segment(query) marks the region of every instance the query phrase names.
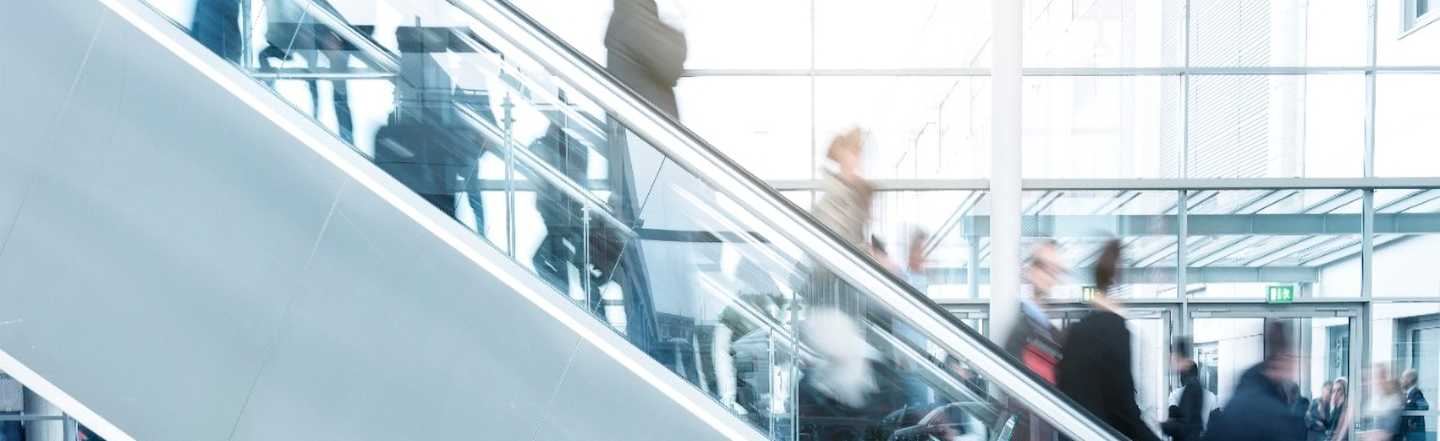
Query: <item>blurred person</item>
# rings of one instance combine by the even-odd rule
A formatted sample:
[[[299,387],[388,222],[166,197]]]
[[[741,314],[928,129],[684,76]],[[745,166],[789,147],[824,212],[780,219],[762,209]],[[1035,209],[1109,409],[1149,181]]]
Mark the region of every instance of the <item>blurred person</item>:
[[[582,277],[594,277],[586,266],[584,248],[588,245],[584,241],[586,229],[582,212],[585,204],[560,190],[557,186],[543,179],[534,179],[537,187],[535,204],[545,228],[545,234],[533,254],[532,263],[540,276],[567,296],[570,292],[570,267],[576,268]],[[569,119],[563,112],[554,112],[544,136],[533,142],[530,147],[535,156],[578,185],[585,185],[588,176],[589,150],[584,144],[571,138],[566,131]],[[602,283],[592,283],[590,292],[585,294],[593,315],[604,317],[603,299],[600,294]],[[565,93],[562,89],[557,96],[562,105],[569,105]],[[590,222],[604,222],[593,217]]]
[[[607,52],[607,70],[621,82],[664,113],[678,120],[678,109],[673,89],[679,81],[688,52],[686,39],[682,31],[672,23],[663,22],[656,0],[614,0],[612,13],[606,31],[604,42]]]
[[[478,189],[479,160],[484,151],[484,144],[477,141],[473,128],[460,123],[451,93],[455,83],[436,57],[450,50],[446,39],[437,39],[436,28],[403,27],[396,30],[396,38],[400,51],[400,70],[395,90],[396,103],[385,123],[376,133],[374,163],[448,216],[457,219],[457,206],[462,194],[466,195],[479,232],[483,232],[483,204]]]
[[[866,405],[869,395],[878,391],[878,385],[873,375],[872,360],[878,359],[875,349],[868,344],[863,329],[866,309],[861,295],[827,267],[819,265],[812,269],[803,291],[808,313],[801,325],[801,339],[811,343],[816,358],[808,363],[804,384],[824,398],[814,409],[826,416],[842,415],[857,411]],[[826,156],[824,194],[816,204],[813,215],[855,249],[875,252],[865,232],[870,219],[871,187],[860,173],[860,161],[862,136],[859,129],[850,129],[831,140]]]
[[[1312,399],[1306,414],[1305,419],[1309,441],[1319,441],[1327,439],[1330,421],[1330,405],[1334,380],[1327,380],[1320,386],[1317,396]]]
[[[670,118],[679,119],[674,91],[687,57],[687,47],[684,35],[678,28],[662,21],[656,0],[614,0],[604,39],[607,52],[606,69],[620,82]],[[627,338],[644,351],[658,358],[671,357],[660,348],[661,332],[657,311],[661,309],[653,292],[667,292],[665,285],[684,284],[685,276],[676,274],[688,271],[689,257],[685,251],[654,243],[638,246],[619,243],[612,261],[598,270],[603,274],[596,279],[614,282],[623,288]],[[605,153],[611,194],[609,206],[621,221],[631,225],[636,224],[648,202],[659,202],[659,206],[673,206],[677,201],[651,201],[648,189],[643,200],[635,182],[649,182],[652,190],[658,180],[660,167],[667,159],[643,141],[634,138],[621,123],[612,118],[608,120],[608,145]],[[686,221],[649,216],[650,227],[673,228]],[[683,294],[672,294],[657,299],[679,301]],[[661,189],[677,187],[677,182],[663,182]],[[652,273],[658,273],[656,280],[652,280]]]
[[[879,237],[871,235],[869,240],[868,254],[873,259],[883,267],[889,271],[896,274],[900,274],[900,268],[890,257],[887,250],[887,245],[885,241]]]
[[[744,283],[737,297],[744,303],[727,306],[720,314],[711,347],[718,395],[722,403],[761,428],[768,428],[772,395],[772,370],[790,364],[791,354],[786,344],[773,344],[771,330],[762,323],[760,315],[774,323],[785,322],[784,313],[789,306],[778,285],[756,264],[748,259],[742,259],[736,271],[736,277]]]
[[[7,374],[0,372],[0,415],[11,416],[16,416],[24,414],[24,400],[25,390],[23,385],[17,380]],[[21,421],[17,420],[0,421],[0,441],[24,441],[24,433]]]
[[[895,270],[907,283],[923,296],[928,288],[925,270],[924,246],[929,236],[924,230],[916,229],[911,234],[907,246],[906,261]],[[901,365],[906,377],[902,379],[907,405],[913,407],[928,406],[936,401],[935,391],[919,375],[917,366],[908,365],[913,362],[928,362],[928,360],[907,360]],[[895,335],[912,346],[921,354],[925,354],[928,341],[923,334],[900,318],[896,318],[892,324]]]
[[[826,154],[827,162],[824,168],[823,194],[814,206],[813,213],[818,221],[858,250],[874,249],[868,241],[866,232],[871,218],[871,207],[874,191],[868,180],[863,177],[861,164],[863,135],[859,128],[852,128],[832,139]],[[809,307],[813,309],[834,309],[855,320],[864,320],[865,310],[862,296],[827,268],[820,266],[813,270],[807,291]]]
[[[1353,404],[1348,398],[1349,391],[1348,386],[1349,381],[1342,377],[1335,380],[1332,389],[1329,407],[1329,420],[1326,425],[1327,429],[1327,439],[1334,441],[1345,441],[1349,440],[1349,434],[1353,419]]]
[[[1199,366],[1191,357],[1191,343],[1187,337],[1179,337],[1173,342],[1171,353],[1172,364],[1180,381],[1180,387],[1170,394],[1168,419],[1161,424],[1163,433],[1176,441],[1192,441],[1199,440],[1209,416],[1209,412],[1213,407],[1213,399],[1205,389],[1199,379]]]
[[[1131,336],[1117,302],[1107,294],[1119,286],[1122,257],[1122,244],[1114,238],[1105,244],[1096,263],[1094,281],[1098,292],[1091,299],[1091,312],[1077,323],[1068,328],[1057,367],[1057,384],[1060,390],[1120,433],[1134,440],[1146,441],[1159,439],[1142,419],[1136,399],[1135,377],[1133,372]]]
[[[816,357],[807,364],[806,380],[819,392],[834,400],[851,408],[861,408],[867,404],[868,395],[877,391],[878,387],[873,371],[872,360],[878,359],[878,355],[866,340],[858,322],[837,309],[819,309],[811,312],[802,325],[801,332],[802,338],[814,352]]]
[[[1213,418],[1203,438],[1208,441],[1302,441],[1307,439],[1307,433],[1303,419],[1292,410],[1292,404],[1286,390],[1295,380],[1298,362],[1286,326],[1278,321],[1269,323],[1265,332],[1265,359],[1242,374],[1230,399],[1222,413]]]
[[[297,55],[305,60],[307,69],[313,72],[320,72],[319,61],[321,56],[326,58],[328,72],[341,73],[348,71],[351,47],[340,36],[310,16],[313,12],[305,9],[304,5],[294,0],[266,0],[265,4],[268,24],[265,36],[268,46],[259,52],[258,59],[261,68],[268,71],[273,69],[272,59],[289,60]],[[333,107],[338,126],[338,132],[343,140],[353,143],[353,120],[348,101],[348,83],[344,79],[331,81]],[[310,79],[305,81],[309,90],[312,114],[317,117],[320,113],[319,87],[318,80]],[[313,6],[336,16],[341,15],[327,0],[310,0]]]
[[[917,228],[911,232],[907,246],[906,261],[900,272],[904,279],[921,294],[926,294],[929,286],[925,248],[930,236],[927,231]]]
[[[1033,372],[1051,383],[1055,383],[1055,367],[1060,357],[1060,346],[1056,337],[1058,333],[1045,310],[1045,305],[1050,299],[1052,290],[1067,271],[1060,261],[1057,242],[1046,238],[1034,246],[1026,266],[1024,276],[1030,289],[1029,294],[1020,296],[1022,318],[1016,321],[1008,335],[1004,348],[1011,355],[1020,360]]]
[[[1029,290],[1028,295],[1020,296],[1021,315],[1009,332],[1004,347],[1006,352],[1022,362],[1025,367],[1051,384],[1055,383],[1056,365],[1060,357],[1060,345],[1057,339],[1058,334],[1045,310],[1045,305],[1051,296],[1051,291],[1067,271],[1060,261],[1057,242],[1046,238],[1033,246],[1024,274]],[[1028,406],[1019,401],[1011,404],[1011,410],[1017,413],[1016,423],[1012,431],[1012,438],[1018,440],[1049,440],[1054,438],[1052,429],[1041,417],[1029,415]]]
[[[942,440],[947,441],[984,440],[988,439],[986,425],[971,412],[967,410],[967,406],[973,406],[976,400],[984,401],[985,389],[982,380],[974,370],[954,356],[947,355],[941,366],[958,378],[965,389],[962,393],[974,394],[973,396],[951,397],[956,401],[928,408],[918,413],[918,418],[903,422],[902,427],[892,434],[889,441],[921,441]]]
[[[1308,397],[1302,395],[1298,383],[1292,383],[1287,386],[1287,399],[1291,407],[1292,412],[1303,420],[1309,407],[1310,401]]]
[[[1400,379],[1400,386],[1404,394],[1404,402],[1403,407],[1405,411],[1416,412],[1429,410],[1428,402],[1423,393],[1418,387],[1418,372],[1411,367],[1403,372]],[[1424,415],[1408,415],[1404,417],[1403,428],[1407,441],[1422,441],[1426,439],[1426,424]]]
[[[240,27],[241,0],[196,0],[195,10],[189,30],[192,37],[220,57],[232,63],[238,63],[243,55],[243,44]]]
[[[1372,395],[1366,402],[1364,422],[1365,429],[1357,434],[1362,441],[1399,441],[1404,439],[1402,424],[1403,400],[1398,382],[1389,376],[1389,367],[1383,363],[1372,366],[1369,378]]]

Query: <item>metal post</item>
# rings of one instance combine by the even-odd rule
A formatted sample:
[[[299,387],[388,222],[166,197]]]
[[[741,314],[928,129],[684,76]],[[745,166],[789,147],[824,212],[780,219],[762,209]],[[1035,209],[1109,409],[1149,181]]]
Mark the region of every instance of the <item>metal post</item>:
[[[242,70],[248,73],[251,71],[253,66],[251,60],[256,54],[253,47],[253,33],[254,21],[252,15],[252,6],[250,0],[239,0],[240,27],[241,45],[241,57],[238,61],[239,66]]]
[[[1021,165],[1022,31],[1022,3],[1014,0],[993,0],[992,82],[992,174],[989,186],[992,198],[990,305],[992,331],[989,337],[994,341],[1003,342],[1012,322],[1019,313],[1018,293],[1019,285],[1021,202]]]
[[[1377,13],[1375,0],[1369,0],[1368,5],[1368,23],[1369,31],[1367,35],[1368,50],[1367,57],[1367,69],[1365,73],[1365,85],[1366,115],[1364,129],[1364,141],[1363,176],[1368,178],[1374,176],[1376,91],[1377,40]]]
[[[1180,146],[1178,170],[1178,178],[1189,178],[1188,169],[1190,134],[1190,107],[1191,84],[1189,72],[1191,60],[1190,50],[1191,14],[1191,2],[1187,0],[1184,3],[1184,27],[1182,48],[1184,64],[1184,71],[1181,76],[1182,119],[1181,123],[1182,129],[1182,138]]]
[[[516,255],[515,199],[515,165],[514,150],[516,146],[513,139],[513,127],[514,123],[513,112],[514,105],[512,101],[511,93],[507,90],[502,104],[505,153],[506,215],[506,252],[513,259]]]
[[[776,372],[778,371],[775,361],[775,345],[774,343],[775,335],[773,331],[767,331],[767,362],[765,372],[770,390],[769,398],[776,396],[776,389],[779,384]],[[762,405],[760,410],[767,414],[769,439],[776,439],[777,431],[775,415],[773,407],[773,402],[767,402]],[[794,400],[797,398],[792,396],[789,400]]]
[[[1187,337],[1194,335],[1188,309],[1188,267],[1189,263],[1188,252],[1188,198],[1189,192],[1185,190],[1178,191],[1179,202],[1177,206],[1177,245],[1176,270],[1177,296],[1180,301],[1181,331]]]
[[[581,235],[582,237],[580,245],[582,254],[582,260],[579,266],[580,275],[584,292],[583,297],[585,300],[587,310],[594,312],[595,305],[592,304],[592,275],[590,241],[590,228],[591,216],[588,206],[582,205],[581,208]],[[602,297],[602,306],[597,316],[604,318],[605,314]]]
[[[977,299],[981,296],[979,295],[980,255],[980,245],[978,240],[978,236],[968,235],[966,237],[969,253],[968,264],[967,283],[968,297],[972,299]]]
[[[63,439],[66,441],[78,441],[78,422],[68,415],[66,415],[63,421]]]

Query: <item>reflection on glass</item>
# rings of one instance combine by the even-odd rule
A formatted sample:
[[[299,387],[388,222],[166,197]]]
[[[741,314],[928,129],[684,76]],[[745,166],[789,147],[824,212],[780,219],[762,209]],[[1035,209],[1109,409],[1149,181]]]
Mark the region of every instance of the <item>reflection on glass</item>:
[[[1352,297],[1360,295],[1359,266],[1362,191],[1357,190],[1245,190],[1241,191],[1198,191],[1189,194],[1187,292],[1192,296],[1242,298],[1265,298],[1271,287],[1290,287],[1296,298],[1319,297]]]
[[[487,28],[475,25],[455,4],[419,8],[401,0],[380,2],[394,14],[359,11],[354,3],[275,0],[249,15],[266,20],[217,20],[223,39],[207,40],[209,21],[189,30],[208,47],[254,77],[416,193],[411,201],[430,205],[480,234],[584,311],[609,324],[640,351],[774,440],[856,438],[888,439],[897,433],[948,438],[1002,435],[1030,413],[990,386],[995,378],[977,370],[965,356],[948,353],[917,326],[807,253],[778,230],[640,138],[565,82]],[[946,107],[943,92],[970,93],[953,80],[920,82],[906,97],[929,97],[914,110],[942,121],[979,110]],[[924,215],[917,219],[938,231],[950,228],[976,238],[975,226]],[[843,295],[857,305],[847,314],[824,308],[824,299]],[[205,0],[202,4],[228,11],[256,3],[243,0]],[[900,154],[926,155],[944,131],[935,128],[936,141]],[[884,132],[902,138],[910,128],[899,120]],[[972,339],[980,338],[957,326],[942,336]],[[235,46],[230,34],[249,35],[252,30],[256,40]],[[837,107],[838,113],[857,111],[859,100]],[[970,210],[985,207],[981,193],[974,193]],[[172,15],[176,24],[194,21]],[[935,156],[916,156],[922,165]]]

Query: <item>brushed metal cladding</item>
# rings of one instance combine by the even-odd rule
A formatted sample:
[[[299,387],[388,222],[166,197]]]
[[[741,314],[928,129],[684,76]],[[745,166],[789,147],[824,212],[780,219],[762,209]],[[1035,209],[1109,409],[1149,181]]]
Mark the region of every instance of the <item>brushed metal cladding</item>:
[[[305,292],[294,300],[271,359],[262,373],[234,438],[259,440],[292,437],[310,439],[528,439],[540,414],[544,398],[550,395],[580,341],[572,331],[560,325],[535,326],[552,320],[522,297],[512,294],[488,273],[477,271],[473,262],[455,253],[436,255],[432,250],[449,248],[375,195],[350,186],[344,193],[307,270]],[[373,424],[369,421],[432,421],[426,424]],[[630,439],[624,431],[602,434],[601,438]],[[585,419],[603,415],[575,415],[576,424],[587,425]],[[416,390],[447,392],[442,394],[415,394]],[[390,366],[386,369],[355,369],[369,366]],[[294,424],[275,424],[293,419]]]
[[[578,318],[579,310],[549,311],[517,291],[549,293],[540,282],[478,240],[447,241],[362,183],[359,173],[380,173],[370,165],[349,174],[286,131],[99,2],[70,0],[9,3],[0,18],[1,95],[10,98],[0,125],[0,287],[0,348],[137,440],[408,439],[528,439],[562,429],[574,439],[722,439],[696,408],[720,412],[718,404],[695,401],[699,391],[666,392],[615,357],[640,354],[596,322],[566,327],[556,317]],[[698,403],[687,410],[675,403],[677,395]],[[423,203],[407,193],[400,203]],[[553,305],[574,309],[557,295]],[[623,350],[601,350],[600,342]]]

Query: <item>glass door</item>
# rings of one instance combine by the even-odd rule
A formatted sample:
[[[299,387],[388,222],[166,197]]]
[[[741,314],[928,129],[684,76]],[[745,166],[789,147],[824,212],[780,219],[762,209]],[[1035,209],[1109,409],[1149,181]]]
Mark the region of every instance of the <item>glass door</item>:
[[[1357,304],[1290,305],[1246,304],[1190,304],[1190,314],[1195,358],[1201,369],[1201,380],[1222,406],[1229,400],[1241,375],[1263,359],[1266,349],[1266,330],[1271,321],[1280,321],[1290,334],[1291,350],[1300,357],[1293,377],[1300,397],[1306,400],[1321,396],[1326,385],[1338,379],[1347,380],[1349,396],[1357,396],[1361,384],[1355,378],[1360,372],[1360,344],[1363,340],[1360,319],[1362,307]]]
[[[1173,305],[1132,305],[1126,305],[1124,312],[1131,335],[1131,344],[1133,357],[1133,371],[1136,377],[1137,401],[1144,419],[1158,433],[1158,421],[1165,419],[1171,375],[1169,351],[1170,343],[1179,332],[1178,323],[1173,319],[1178,315]],[[1051,311],[1052,324],[1062,330],[1084,318],[1090,311],[1089,307],[1080,303],[1055,304]]]
[[[1440,355],[1440,313],[1411,317],[1397,323],[1396,343],[1397,374],[1404,375],[1414,371],[1414,385],[1402,384],[1405,402],[1403,425],[1407,439],[1422,440],[1436,440],[1437,426],[1440,426],[1440,413],[1433,400],[1440,396]]]

